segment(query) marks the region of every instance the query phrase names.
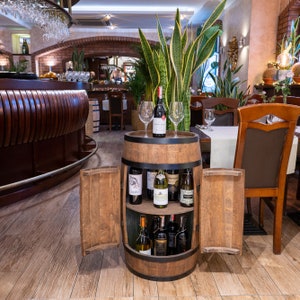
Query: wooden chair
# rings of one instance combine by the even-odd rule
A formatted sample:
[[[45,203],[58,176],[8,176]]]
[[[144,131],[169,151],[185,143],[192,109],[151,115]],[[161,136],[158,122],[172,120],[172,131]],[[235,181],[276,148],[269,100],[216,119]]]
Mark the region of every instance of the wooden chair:
[[[120,124],[121,130],[124,129],[125,129],[124,124],[124,113],[122,97],[122,93],[120,92],[110,92],[109,94],[108,92],[109,104],[109,129],[111,132],[112,126],[112,119],[115,118],[120,118]]]
[[[234,168],[240,168],[245,170],[245,196],[248,200],[254,197],[260,197],[259,223],[263,227],[263,217],[264,205],[266,202],[274,213],[273,234],[273,251],[276,255],[281,253],[281,238],[286,176],[289,158],[294,136],[295,128],[300,112],[300,107],[292,105],[277,103],[262,103],[264,104],[251,105],[238,108],[239,120],[239,125],[235,156]],[[283,121],[266,124],[256,121],[269,114],[276,116]],[[275,201],[270,202],[270,198]]]
[[[210,98],[200,99],[202,106],[203,111],[207,108],[215,108],[215,111],[216,119],[213,124],[213,126],[234,126],[238,125],[237,109],[239,104],[239,100],[238,99],[230,98],[222,98],[212,97]],[[204,112],[202,115],[202,120],[203,124],[205,124],[204,117]]]

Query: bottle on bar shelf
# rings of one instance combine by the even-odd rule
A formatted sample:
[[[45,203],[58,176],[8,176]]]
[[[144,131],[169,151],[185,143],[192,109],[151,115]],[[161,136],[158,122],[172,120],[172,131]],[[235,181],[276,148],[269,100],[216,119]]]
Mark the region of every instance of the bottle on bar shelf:
[[[164,170],[160,169],[157,173],[154,180],[154,188],[153,201],[153,205],[158,208],[163,208],[167,207],[168,203],[168,182],[166,174]]]
[[[128,183],[129,203],[131,204],[141,204],[142,202],[142,169],[131,167],[128,176]]]
[[[140,231],[135,243],[136,249],[139,252],[143,254],[150,255],[151,255],[151,244],[147,229],[147,220],[145,215],[141,215],[140,218]]]
[[[159,228],[156,233],[155,235],[154,242],[154,255],[157,256],[166,256],[167,254],[167,234],[165,226],[165,216],[160,216],[160,223]]]

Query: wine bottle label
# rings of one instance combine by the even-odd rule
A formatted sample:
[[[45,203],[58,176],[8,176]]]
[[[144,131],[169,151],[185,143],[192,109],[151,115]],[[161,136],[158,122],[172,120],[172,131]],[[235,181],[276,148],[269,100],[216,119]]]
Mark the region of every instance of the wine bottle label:
[[[154,171],[147,171],[147,189],[153,190],[154,188],[154,180],[157,173]]]
[[[193,201],[194,196],[194,192],[193,190],[189,190],[181,189],[180,192],[180,202],[184,204],[189,205],[193,204],[194,200]]]
[[[177,233],[173,232],[170,232],[168,235],[168,247],[171,248],[176,248],[176,237]]]
[[[154,118],[153,121],[153,127],[152,132],[155,134],[165,134],[166,132],[166,117],[165,115],[160,118]]]
[[[165,256],[167,253],[167,239],[157,239],[155,240],[154,251],[154,255],[159,256]]]
[[[171,174],[167,173],[168,183],[170,185],[176,185],[176,186],[178,185],[179,175],[180,174]]]
[[[155,205],[167,205],[168,203],[168,188],[164,189],[158,189],[154,188],[154,192],[153,203]]]
[[[146,250],[139,250],[139,254],[140,253],[147,255],[151,255],[151,248],[150,248]]]
[[[128,180],[129,184],[129,194],[132,195],[142,195],[142,174],[129,174]]]

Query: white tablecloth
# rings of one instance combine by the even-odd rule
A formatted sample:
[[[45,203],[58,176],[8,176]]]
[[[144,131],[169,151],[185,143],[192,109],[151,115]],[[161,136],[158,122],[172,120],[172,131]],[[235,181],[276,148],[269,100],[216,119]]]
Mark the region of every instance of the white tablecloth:
[[[205,129],[200,129],[211,138],[210,168],[232,168],[234,163],[235,150],[238,130],[238,126],[212,126],[213,132]],[[291,174],[295,172],[298,142],[298,137],[295,136],[294,138],[290,156],[288,166],[287,174]],[[296,131],[300,132],[300,127],[297,127]]]
[[[109,111],[109,100],[102,100],[102,110],[105,111]],[[127,110],[127,99],[126,99],[121,100],[123,101],[123,110]]]

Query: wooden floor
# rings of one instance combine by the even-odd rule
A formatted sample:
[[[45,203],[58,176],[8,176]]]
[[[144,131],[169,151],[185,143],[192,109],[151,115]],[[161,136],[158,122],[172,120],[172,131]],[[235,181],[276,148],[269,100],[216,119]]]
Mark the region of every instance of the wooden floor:
[[[81,255],[79,221],[79,174],[71,179],[48,191],[19,203],[0,209],[0,299],[20,300],[25,299],[104,299],[136,300],[149,299],[171,300],[182,299],[186,300],[219,299],[300,299],[300,227],[296,226],[288,217],[284,216],[283,233],[283,250],[281,255],[272,255],[272,235],[258,236],[244,236],[243,256],[220,254],[200,255],[198,263],[193,273],[182,279],[169,282],[159,282],[142,279],[132,274],[124,264],[122,247],[92,253],[83,258]],[[87,166],[88,168],[107,165],[119,164],[122,148],[123,132],[114,131],[110,134],[106,130],[94,135],[100,146],[98,154],[92,157]],[[295,200],[295,178],[290,178],[288,204],[300,209],[299,204]],[[267,232],[271,234],[272,215],[268,214],[266,225]]]

